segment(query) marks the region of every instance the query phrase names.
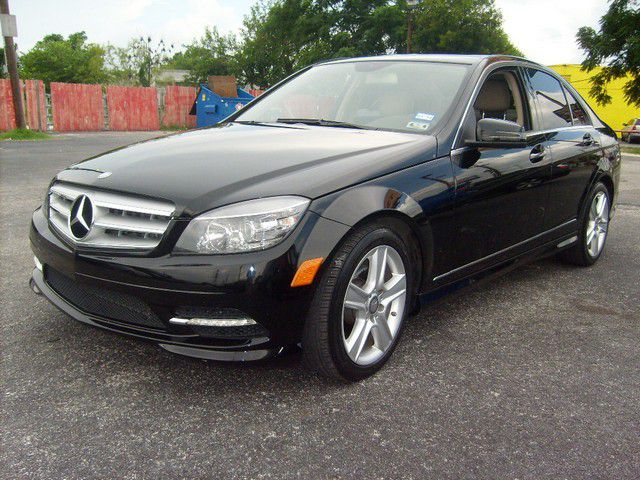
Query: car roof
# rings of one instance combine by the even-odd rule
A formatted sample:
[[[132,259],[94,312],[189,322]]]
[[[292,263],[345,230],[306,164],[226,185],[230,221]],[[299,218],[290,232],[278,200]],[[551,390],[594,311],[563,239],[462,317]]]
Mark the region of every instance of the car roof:
[[[459,63],[472,65],[476,65],[484,61],[491,63],[499,61],[522,61],[534,65],[538,64],[524,58],[510,55],[482,55],[460,54],[393,54],[391,55],[386,55],[362,57],[331,59],[317,63],[342,63],[358,61],[379,61],[383,60],[406,61],[419,61],[439,63]]]

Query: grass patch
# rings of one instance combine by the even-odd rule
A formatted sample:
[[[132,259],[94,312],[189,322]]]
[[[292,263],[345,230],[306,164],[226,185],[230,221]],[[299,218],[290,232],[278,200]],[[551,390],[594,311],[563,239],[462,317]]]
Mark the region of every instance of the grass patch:
[[[640,155],[640,147],[622,146],[621,148],[622,152],[627,153],[636,154]]]
[[[160,129],[163,131],[185,131],[189,129],[190,127],[185,126],[181,125],[176,125],[166,126],[162,125]]]
[[[42,132],[34,131],[27,129],[16,129],[9,131],[0,133],[0,140],[17,140],[21,141],[30,140],[47,140],[51,138],[49,134]]]

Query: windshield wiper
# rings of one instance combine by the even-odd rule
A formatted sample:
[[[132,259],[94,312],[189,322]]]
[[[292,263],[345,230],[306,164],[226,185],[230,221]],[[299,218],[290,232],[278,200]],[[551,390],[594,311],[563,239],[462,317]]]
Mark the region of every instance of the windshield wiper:
[[[346,122],[337,121],[331,120],[320,119],[306,118],[278,118],[277,121],[279,123],[292,124],[297,124],[295,123],[310,125],[333,127],[344,128],[365,129],[369,129],[376,130],[375,128],[367,127]]]

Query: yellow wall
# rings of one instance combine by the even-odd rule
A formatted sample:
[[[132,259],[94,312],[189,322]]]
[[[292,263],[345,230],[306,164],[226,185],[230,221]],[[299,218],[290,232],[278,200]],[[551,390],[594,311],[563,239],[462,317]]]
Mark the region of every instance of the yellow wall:
[[[600,118],[615,130],[622,130],[623,124],[632,118],[640,117],[640,110],[626,103],[623,97],[622,88],[627,79],[621,79],[615,80],[608,84],[607,91],[612,98],[612,102],[605,106],[598,105],[593,98],[589,96],[589,91],[591,87],[589,79],[592,74],[597,73],[597,69],[589,73],[582,71],[580,65],[573,64],[553,65],[549,67],[557,72],[572,84],[572,85],[589,104]]]

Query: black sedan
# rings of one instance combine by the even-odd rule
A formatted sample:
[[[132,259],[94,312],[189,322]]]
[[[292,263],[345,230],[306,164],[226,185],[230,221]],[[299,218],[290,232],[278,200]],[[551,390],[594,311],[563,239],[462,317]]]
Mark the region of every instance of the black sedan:
[[[157,342],[168,351],[215,360],[258,360],[274,355],[288,347],[300,344],[306,364],[325,375],[355,382],[379,370],[395,349],[408,317],[429,300],[485,276],[543,255],[555,254],[574,265],[589,266],[601,256],[617,197],[621,159],[615,135],[566,81],[548,69],[526,60],[505,56],[399,55],[331,61],[311,66],[291,76],[216,127],[191,131],[118,149],[69,167],[54,178],[42,207],[34,211],[30,237],[36,263],[31,286],[72,317],[87,324]]]

